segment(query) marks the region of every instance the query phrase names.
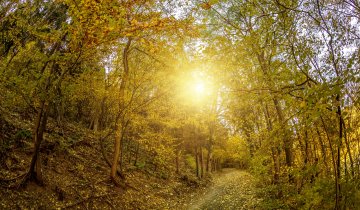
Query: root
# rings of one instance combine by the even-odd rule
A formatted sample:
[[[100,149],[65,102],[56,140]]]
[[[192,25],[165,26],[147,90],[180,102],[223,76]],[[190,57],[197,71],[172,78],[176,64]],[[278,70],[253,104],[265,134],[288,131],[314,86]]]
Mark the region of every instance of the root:
[[[36,178],[36,175],[35,175],[30,172],[26,172],[26,173],[21,174],[13,178],[7,179],[0,179],[0,185],[1,185],[8,188],[17,189],[24,188],[27,184],[29,181],[33,181],[40,186],[42,186],[44,185],[43,180],[40,180]]]
[[[25,184],[26,184],[27,180],[28,180],[27,175],[28,177],[28,172],[21,174],[13,178],[7,179],[0,179],[0,185],[9,188],[15,188],[17,189],[21,187]]]
[[[125,189],[126,188],[126,184],[121,180],[120,180],[116,177],[110,176],[112,177],[110,177],[112,182],[114,183],[116,187],[121,187],[119,188]]]

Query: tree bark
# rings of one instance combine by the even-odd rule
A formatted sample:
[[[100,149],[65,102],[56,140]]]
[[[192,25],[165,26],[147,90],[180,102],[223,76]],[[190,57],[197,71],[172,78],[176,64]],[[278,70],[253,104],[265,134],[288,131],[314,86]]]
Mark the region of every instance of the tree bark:
[[[201,173],[200,174],[200,178],[203,178],[204,176],[204,163],[203,158],[204,160],[203,155],[203,151],[202,147],[198,148],[200,149],[200,167]]]
[[[273,183],[275,184],[279,184],[280,176],[280,162],[279,158],[280,154],[279,148],[275,146],[274,145],[271,149],[272,153],[273,164],[274,168]],[[271,121],[268,106],[266,103],[264,106],[264,112],[267,128],[268,132],[270,132],[273,130],[273,126]],[[275,144],[275,142],[272,143]]]
[[[213,168],[212,166],[213,171],[217,171],[216,163],[216,159],[214,159],[212,160]]]
[[[136,166],[138,159],[140,145],[138,142],[137,144],[135,156],[134,162],[134,166]]]
[[[179,160],[180,152],[178,149],[176,152],[176,157],[175,161],[176,165],[176,173],[179,174]]]
[[[325,145],[323,141],[318,127],[316,127],[316,132],[318,136],[319,141],[321,148],[323,160],[323,162],[325,166],[327,173],[329,172],[329,167],[327,162],[327,158],[326,149]]]
[[[211,172],[211,167],[212,169],[211,162],[211,150],[209,147],[208,150],[206,160],[206,171],[207,173]]]
[[[280,183],[280,168],[279,155],[280,157],[279,149],[278,149],[274,147],[271,148],[272,151],[272,155],[274,168],[273,183],[276,185]]]
[[[124,74],[120,85],[119,96],[119,112],[123,114],[124,105],[125,101],[124,96],[125,98],[125,93],[126,83],[128,79],[129,69],[128,60],[128,56],[131,43],[131,38],[129,38],[125,47],[123,51],[123,58]],[[117,179],[116,174],[120,156],[121,148],[121,140],[123,135],[123,131],[122,126],[117,125],[114,145],[114,152],[112,165],[111,170],[110,177],[117,186],[120,186],[119,180]],[[123,120],[121,116],[119,117],[121,118],[120,122],[116,122],[119,124],[123,124]]]
[[[196,169],[196,175],[199,179],[200,178],[199,167],[199,160],[198,149],[199,148],[195,147],[195,155]]]
[[[27,174],[23,183],[24,184],[29,180],[33,180],[37,182],[38,184],[42,185],[43,181],[41,167],[40,147],[43,139],[43,134],[46,128],[48,114],[49,108],[48,104],[44,101],[43,101],[37,115],[37,117],[34,128],[33,133],[34,146],[34,150],[29,169],[28,174]]]
[[[349,144],[347,135],[346,128],[344,120],[341,115],[340,121],[341,119],[343,130],[344,130],[343,134],[344,132],[344,138],[347,150],[347,151],[349,158],[351,170],[351,174],[353,178],[355,175],[354,166],[354,162],[352,156],[352,152],[350,148],[350,144]]]
[[[292,165],[293,159],[292,161],[293,156],[292,151],[292,143],[287,132],[287,131],[286,127],[284,131],[285,132],[285,136],[283,140],[285,153],[286,159],[286,165],[289,167],[293,166]],[[282,109],[281,108],[278,99],[274,95],[273,100],[278,117],[279,122],[280,124],[284,124],[285,122],[285,120]],[[291,176],[290,179],[292,179]],[[285,125],[284,126],[285,128]]]
[[[342,198],[341,191],[341,183],[340,185],[341,177],[341,152],[343,133],[343,126],[342,119],[341,108],[339,104],[337,108],[337,113],[339,120],[339,135],[337,149],[337,173],[335,181],[336,183],[336,209],[341,209],[341,202]],[[340,103],[339,94],[336,98],[338,102],[339,103]]]

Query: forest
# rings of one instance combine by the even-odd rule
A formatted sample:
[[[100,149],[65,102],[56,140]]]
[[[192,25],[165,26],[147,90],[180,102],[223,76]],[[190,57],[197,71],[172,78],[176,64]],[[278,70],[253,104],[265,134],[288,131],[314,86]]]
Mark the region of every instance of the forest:
[[[76,0],[0,0],[0,209],[337,209],[360,209],[360,2],[355,0]]]

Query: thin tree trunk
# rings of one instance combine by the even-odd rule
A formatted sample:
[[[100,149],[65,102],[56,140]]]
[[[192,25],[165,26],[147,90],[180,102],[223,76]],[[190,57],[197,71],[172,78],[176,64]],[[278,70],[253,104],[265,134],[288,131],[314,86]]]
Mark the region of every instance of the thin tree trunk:
[[[134,166],[136,166],[138,158],[139,151],[140,145],[138,142],[137,144],[135,156],[134,162]]]
[[[306,128],[305,133],[305,139],[304,137],[305,145],[305,158],[304,162],[306,166],[309,160],[309,149],[308,136],[308,132],[306,127],[305,130]]]
[[[123,58],[124,74],[120,85],[119,96],[119,112],[123,114],[124,105],[125,101],[124,96],[125,98],[125,93],[126,83],[128,79],[129,70],[128,59],[128,55],[131,43],[131,38],[129,38],[123,52]],[[119,180],[118,180],[116,176],[117,168],[119,161],[121,149],[121,140],[123,136],[122,126],[117,126],[114,145],[114,154],[113,159],[110,176],[113,181],[115,185],[120,186]]]
[[[339,136],[337,148],[337,168],[336,185],[336,209],[341,209],[341,202],[342,198],[341,193],[341,182],[340,184],[341,178],[341,152],[343,133],[343,127],[342,118],[341,109],[340,105],[338,105],[337,114],[339,118]],[[339,96],[336,97],[337,101],[339,102]]]
[[[196,168],[196,175],[199,179],[200,178],[199,169],[199,160],[198,155],[199,157],[198,152],[198,150],[196,146],[195,149],[195,154]]]
[[[271,148],[272,152],[272,155],[274,167],[274,171],[273,182],[275,185],[279,184],[280,176],[280,167],[279,154],[279,150],[274,147]]]
[[[211,159],[211,172],[214,172],[215,170],[214,161],[215,160]]]
[[[35,124],[33,133],[34,145],[34,150],[29,169],[28,173],[25,178],[23,184],[24,184],[29,180],[35,180],[38,184],[42,185],[43,183],[42,173],[41,168],[40,147],[41,143],[43,139],[43,134],[46,128],[48,114],[49,108],[48,103],[47,105],[45,101],[43,101],[39,110]]]
[[[222,170],[221,159],[218,159],[218,168],[220,172]]]
[[[207,152],[208,150],[207,154],[206,167],[206,172],[210,172],[211,170],[211,160],[213,143],[214,133],[214,123],[212,120],[209,125],[209,141],[207,147]]]
[[[175,161],[176,165],[176,173],[179,174],[179,160],[180,152],[178,149],[176,152],[176,157]]]
[[[284,131],[285,132],[286,132],[283,140],[286,159],[286,163],[288,167],[291,167],[292,165],[292,155],[293,157],[292,150],[292,143],[287,132],[286,127]],[[279,121],[280,124],[284,124],[285,122],[285,120],[282,109],[281,108],[278,100],[275,96],[273,99],[273,101],[275,106]],[[290,174],[288,175],[291,176]],[[291,177],[289,178],[292,179]]]
[[[217,159],[214,159],[214,163],[213,161],[214,167],[214,171],[218,171]]]
[[[98,131],[99,123],[99,115],[97,114],[95,114],[95,116],[93,120],[93,125],[92,129],[96,132]]]
[[[344,132],[344,137],[347,150],[347,151],[349,158],[351,170],[351,174],[353,178],[355,174],[354,169],[354,163],[351,152],[350,145],[348,141],[346,129],[345,123],[343,118],[341,116],[341,120]]]
[[[120,184],[118,178],[116,176],[118,163],[120,155],[121,137],[122,134],[120,129],[118,129],[116,130],[115,139],[114,152],[112,165],[111,168],[111,173],[110,175],[113,182],[118,186],[120,186]]]
[[[316,132],[318,136],[319,142],[321,146],[322,155],[323,157],[323,162],[326,168],[326,171],[329,172],[329,167],[327,161],[326,149],[323,141],[319,130],[317,126],[316,128]]]
[[[128,164],[130,165],[132,160],[132,156],[134,156],[135,150],[133,154],[132,148],[133,147],[128,145],[130,145],[130,141],[128,139],[127,143],[128,157]]]
[[[333,145],[330,138],[329,133],[326,126],[324,121],[322,117],[320,117],[325,133],[328,140],[331,153],[332,161],[333,165],[334,175],[336,178],[336,163]]]
[[[206,160],[206,172],[209,173],[211,172],[211,166],[212,168],[211,163],[211,149],[208,148],[208,150]]]
[[[204,163],[203,158],[204,160],[203,155],[203,150],[201,146],[200,146],[199,150],[200,148],[200,171],[201,169],[200,177],[203,178],[204,176]]]
[[[279,159],[280,153],[279,149],[276,147],[274,146],[271,148],[273,161],[274,168],[273,183],[275,184],[279,184],[280,174],[280,163]],[[272,123],[270,119],[270,115],[269,110],[267,104],[265,104],[264,109],[264,113],[268,132],[271,132],[273,128],[273,127]],[[272,143],[275,144],[275,142]]]

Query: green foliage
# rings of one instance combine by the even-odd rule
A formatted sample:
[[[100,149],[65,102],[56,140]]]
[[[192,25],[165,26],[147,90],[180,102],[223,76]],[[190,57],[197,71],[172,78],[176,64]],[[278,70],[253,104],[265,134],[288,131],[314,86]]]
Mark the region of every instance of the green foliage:
[[[270,157],[263,154],[261,154],[257,153],[253,158],[251,158],[250,166],[250,170],[258,177],[262,179],[262,182],[266,183],[270,183],[271,182],[271,178],[269,172],[272,168],[271,161]]]
[[[185,164],[189,166],[192,170],[195,170],[196,168],[196,163],[195,159],[192,155],[188,154],[185,156],[185,162],[186,160]]]
[[[357,104],[358,98],[359,84],[355,84],[352,76],[360,64],[354,60],[354,56],[359,58],[358,47],[350,48],[356,45],[354,41],[349,41],[351,37],[357,37],[359,33],[353,22],[345,17],[343,12],[345,8],[352,10],[354,5],[324,3],[320,5],[313,1],[294,2],[290,1],[228,1],[222,4],[212,6],[213,11],[208,14],[210,26],[208,30],[214,32],[207,53],[212,58],[223,64],[224,82],[230,93],[224,95],[227,106],[225,117],[233,131],[246,141],[250,152],[253,156],[250,163],[251,170],[261,178],[261,182],[274,185],[262,186],[268,198],[266,209],[290,208],[301,209],[322,208],[326,209],[335,207],[337,209],[350,208],[354,205],[346,202],[355,199],[346,196],[348,191],[357,192],[351,189],[336,191],[337,188],[349,187],[348,182],[352,184],[360,172],[354,166],[359,154],[358,137],[349,137],[353,126],[358,126],[357,122],[352,125],[351,120],[357,121],[358,117],[355,113],[349,120],[349,109],[357,113],[360,108]],[[231,41],[223,39],[230,36]],[[304,30],[305,25],[310,28]],[[356,170],[351,174],[350,170]]]
[[[30,139],[32,138],[32,134],[31,131],[27,130],[19,130],[15,135],[15,137],[14,135],[15,140],[20,141],[18,140]]]
[[[139,169],[141,169],[145,168],[146,164],[146,162],[144,161],[140,161],[138,162],[137,162],[135,166]]]
[[[332,196],[335,192],[333,187],[334,183],[331,180],[319,178],[313,183],[310,183],[304,186],[304,187],[298,198],[299,207],[301,207],[301,209],[318,208],[332,208],[335,204],[333,198],[332,200]]]

